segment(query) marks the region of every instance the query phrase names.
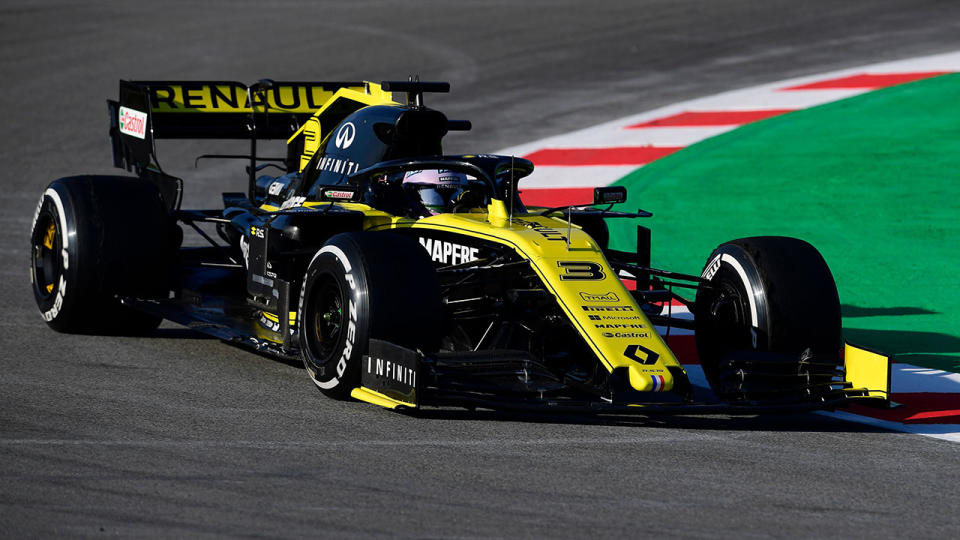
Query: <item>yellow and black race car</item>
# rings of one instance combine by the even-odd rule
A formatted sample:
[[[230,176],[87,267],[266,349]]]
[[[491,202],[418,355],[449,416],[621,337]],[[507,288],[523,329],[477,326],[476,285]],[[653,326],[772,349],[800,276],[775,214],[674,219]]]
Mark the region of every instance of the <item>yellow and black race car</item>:
[[[325,394],[404,409],[439,406],[625,413],[789,410],[838,407],[853,402],[889,404],[889,358],[842,342],[839,301],[832,275],[816,249],[801,240],[778,237],[745,238],[724,243],[709,256],[701,277],[650,268],[650,230],[639,225],[635,252],[609,249],[606,220],[650,217],[650,213],[612,211],[627,198],[624,188],[596,188],[594,199],[574,208],[528,208],[518,196],[518,183],[534,169],[526,159],[499,155],[443,155],[441,141],[448,131],[471,128],[423,105],[423,93],[449,91],[449,84],[412,81],[373,83],[306,83],[263,80],[251,87],[235,82],[121,81],[119,101],[108,101],[115,166],[136,172],[136,177],[78,176],[54,180],[42,195],[33,223],[31,273],[34,294],[44,320],[58,332],[138,334],[152,331],[164,318],[233,343],[281,357],[302,359],[310,378]],[[181,210],[182,181],[163,172],[156,157],[155,139],[249,139],[250,155],[206,155],[200,157],[248,160],[248,193],[223,193],[223,209]],[[716,399],[696,401],[688,375],[655,328],[693,329],[703,370]],[[257,140],[287,138],[286,158],[258,158]],[[683,302],[696,317],[692,320],[663,316],[663,304]],[[184,226],[194,230],[210,245],[182,247]],[[257,175],[271,165],[284,171],[280,176]],[[695,294],[694,301],[674,292],[679,288]]]

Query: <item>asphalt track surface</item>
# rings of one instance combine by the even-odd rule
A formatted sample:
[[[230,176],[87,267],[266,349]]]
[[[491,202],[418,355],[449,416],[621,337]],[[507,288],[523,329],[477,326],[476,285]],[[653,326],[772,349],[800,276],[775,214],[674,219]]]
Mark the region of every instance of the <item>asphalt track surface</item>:
[[[400,78],[412,73],[453,82],[454,93],[427,101],[456,118],[472,118],[475,132],[450,136],[448,151],[490,151],[681,100],[779,79],[863,64],[960,49],[960,3],[927,1],[671,2],[487,2],[423,3],[356,2],[327,7],[311,2],[256,3],[4,2],[0,6],[0,95],[2,99],[0,282],[3,302],[0,334],[0,536],[470,537],[713,536],[770,537],[949,537],[960,531],[957,445],[907,434],[883,432],[807,414],[766,419],[713,417],[600,422],[577,418],[451,413],[417,418],[320,396],[298,365],[277,362],[168,325],[147,339],[57,335],[41,322],[28,287],[28,229],[41,190],[53,178],[80,173],[111,173],[104,99],[116,96],[118,78],[339,80]],[[196,146],[160,143],[163,165],[187,177],[186,206],[216,205],[221,191],[243,189],[242,169],[234,162],[190,168]]]

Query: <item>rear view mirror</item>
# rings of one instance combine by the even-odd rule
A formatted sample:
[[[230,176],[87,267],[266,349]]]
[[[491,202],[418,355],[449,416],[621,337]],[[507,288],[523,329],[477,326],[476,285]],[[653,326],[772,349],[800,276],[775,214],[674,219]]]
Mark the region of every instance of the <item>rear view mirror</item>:
[[[627,199],[627,191],[625,187],[621,186],[609,186],[607,187],[596,187],[594,190],[594,200],[593,204],[599,205],[602,204],[615,204],[624,203]]]

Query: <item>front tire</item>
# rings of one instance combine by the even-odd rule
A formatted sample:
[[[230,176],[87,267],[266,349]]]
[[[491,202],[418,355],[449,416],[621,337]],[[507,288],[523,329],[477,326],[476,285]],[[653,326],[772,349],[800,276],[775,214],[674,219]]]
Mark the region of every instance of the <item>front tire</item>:
[[[322,392],[337,399],[346,399],[360,383],[362,357],[367,353],[370,338],[382,339],[405,347],[429,350],[438,346],[443,324],[439,289],[432,263],[422,247],[412,239],[388,232],[351,232],[332,236],[316,254],[308,266],[301,291],[298,315],[301,353],[307,373]]]
[[[717,247],[707,260],[702,276],[709,281],[709,287],[700,287],[695,300],[696,341],[703,370],[714,391],[723,399],[730,401],[759,401],[775,399],[808,399],[817,392],[808,387],[812,380],[829,380],[830,364],[837,362],[842,344],[840,304],[834,279],[824,259],[812,245],[799,239],[783,237],[754,237],[730,241]],[[811,360],[823,367],[810,367]]]

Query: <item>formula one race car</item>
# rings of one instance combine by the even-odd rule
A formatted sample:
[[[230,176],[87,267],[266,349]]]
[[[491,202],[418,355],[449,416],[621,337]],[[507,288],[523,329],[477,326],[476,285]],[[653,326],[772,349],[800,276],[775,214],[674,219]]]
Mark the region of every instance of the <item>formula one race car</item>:
[[[412,81],[373,83],[296,83],[265,80],[251,86],[230,82],[120,82],[120,101],[109,101],[114,164],[138,176],[76,176],[53,181],[42,195],[33,223],[31,273],[34,294],[44,320],[58,332],[136,334],[153,331],[162,319],[282,358],[301,358],[312,381],[329,397],[359,399],[389,408],[443,406],[621,413],[788,410],[838,407],[852,402],[889,404],[889,358],[842,342],[839,300],[833,278],[819,252],[801,240],[779,237],[744,238],[722,244],[708,257],[702,276],[686,275],[650,268],[650,229],[638,226],[636,251],[609,249],[607,221],[650,217],[650,212],[614,212],[611,207],[626,200],[625,188],[596,188],[594,199],[576,207],[532,208],[523,205],[517,186],[535,168],[527,159],[498,155],[443,155],[440,141],[450,130],[469,130],[470,122],[453,120],[423,105],[424,92],[448,92],[449,84]],[[250,139],[251,154],[200,157],[248,160],[248,193],[223,193],[223,209],[181,210],[183,182],[162,171],[155,154],[156,138]],[[693,329],[702,368],[714,397],[695,401],[690,378],[657,330]],[[287,138],[286,158],[257,157],[257,140]],[[208,244],[183,248],[183,227],[193,229]],[[671,317],[664,305],[687,305],[694,319]],[[257,175],[267,167],[282,169],[280,176]]]

